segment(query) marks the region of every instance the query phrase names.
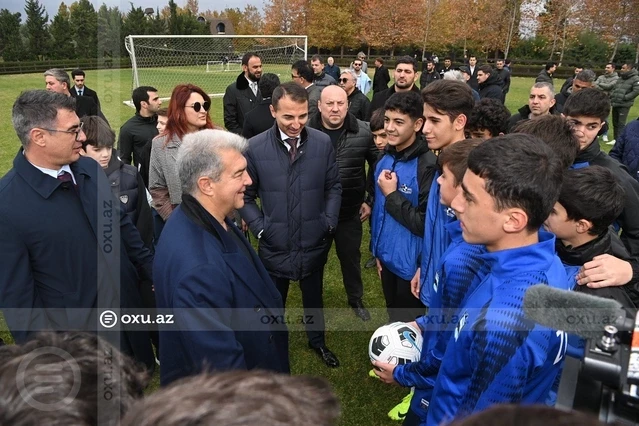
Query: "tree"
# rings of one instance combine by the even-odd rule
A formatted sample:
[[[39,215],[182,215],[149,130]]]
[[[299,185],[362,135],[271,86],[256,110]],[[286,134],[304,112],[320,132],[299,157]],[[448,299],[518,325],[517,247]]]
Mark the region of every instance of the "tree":
[[[20,31],[21,13],[12,14],[8,9],[2,9],[0,12],[0,54],[4,61],[16,61],[24,58],[24,51]]]
[[[161,17],[159,9],[156,9],[156,14],[154,18],[149,21],[148,34],[155,35],[163,35],[167,33],[167,28],[165,19]]]
[[[81,58],[94,58],[98,57],[97,44],[98,35],[97,30],[97,14],[92,4],[87,0],[80,0],[71,5],[70,10],[70,24],[72,29],[73,39],[77,56]]]
[[[99,45],[100,49],[105,56],[119,58],[124,53],[124,35],[122,30],[123,24],[122,14],[117,7],[107,7],[104,3],[97,12],[98,32],[100,34]]]
[[[422,24],[416,19],[412,19],[414,12],[412,4],[405,2],[397,3],[386,0],[363,0],[360,4],[360,22],[362,23],[360,37],[366,43],[373,47],[388,49],[390,50],[390,55],[394,56],[395,49],[400,46],[421,42],[421,37],[415,37],[419,32],[418,27]]]
[[[188,11],[190,11],[192,15],[197,17],[198,16],[199,8],[199,4],[198,0],[187,0],[187,2],[185,8]]]
[[[131,10],[127,14],[123,22],[123,37],[130,35],[143,35],[148,33],[149,28],[149,24],[142,8],[140,7],[135,8],[131,2]]]
[[[50,45],[50,36],[47,24],[49,19],[44,7],[36,0],[27,0],[25,6],[25,12],[27,17],[25,26],[28,37],[28,47],[27,45],[28,56],[33,59],[38,59],[43,56],[47,55]]]
[[[356,16],[356,2],[346,2],[339,0],[312,0],[309,10],[310,19],[307,29],[310,43],[320,48],[325,48],[340,47],[343,56],[345,46],[353,44],[355,37],[359,32],[359,20]]]
[[[68,8],[64,2],[62,2],[59,7],[58,12],[54,18],[50,27],[50,31],[52,38],[50,53],[50,56],[55,59],[64,59],[76,57],[71,28],[70,19],[70,13]]]
[[[299,34],[307,34],[308,12],[310,0],[269,0],[265,6],[264,29],[267,34],[288,34],[292,35]]]

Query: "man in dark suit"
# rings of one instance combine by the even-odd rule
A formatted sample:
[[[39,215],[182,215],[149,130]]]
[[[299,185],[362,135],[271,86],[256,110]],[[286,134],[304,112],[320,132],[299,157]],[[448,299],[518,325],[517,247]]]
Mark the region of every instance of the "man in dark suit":
[[[471,55],[468,60],[468,66],[470,78],[468,83],[473,90],[479,91],[479,83],[477,79],[477,75],[479,70],[477,63],[477,58],[475,55]]]
[[[42,330],[75,330],[96,331],[121,350],[152,368],[154,363],[148,332],[123,330],[128,327],[98,328],[98,321],[105,309],[123,313],[142,306],[137,287],[139,271],[144,279],[151,279],[152,255],[144,246],[139,234],[112,194],[107,176],[95,160],[79,156],[85,137],[75,110],[75,99],[51,91],[36,90],[23,92],[13,105],[13,125],[23,146],[13,161],[13,167],[0,181],[0,259],[0,307],[15,341],[19,343],[26,341],[35,333]]]
[[[71,97],[86,96],[92,98],[96,104],[99,110],[100,108],[100,102],[97,93],[93,90],[89,88],[85,85],[85,74],[83,70],[79,69],[72,70],[71,76],[75,84],[70,90]]]
[[[275,88],[280,85],[280,79],[276,74],[266,73],[260,78],[258,85],[259,90],[262,95],[262,101],[252,110],[246,114],[243,127],[242,136],[248,139],[271,128],[276,120],[272,115],[270,109],[272,94]]]
[[[70,89],[70,80],[68,74],[63,69],[53,68],[44,72],[46,90],[56,92],[71,97]],[[92,98],[85,96],[77,96],[75,104],[75,111],[78,117],[81,118],[88,115],[99,116],[109,123],[105,116],[103,115],[98,106]]]
[[[242,73],[238,75],[236,81],[227,87],[223,99],[224,127],[230,131],[237,134],[241,134],[243,129],[245,115],[259,104],[262,97],[257,85],[262,74],[262,62],[261,58],[258,54],[249,52],[242,57]]]
[[[157,306],[174,315],[177,328],[159,326],[161,346],[169,349],[161,351],[161,382],[163,386],[183,377],[196,374],[207,369],[220,371],[262,369],[289,373],[288,334],[285,323],[276,319],[284,317],[283,301],[268,273],[250,244],[229,218],[230,213],[244,205],[244,191],[252,182],[247,172],[247,161],[242,154],[248,145],[244,138],[226,131],[209,129],[184,136],[178,156],[177,167],[183,190],[182,202],[167,221],[156,249],[154,269]]]

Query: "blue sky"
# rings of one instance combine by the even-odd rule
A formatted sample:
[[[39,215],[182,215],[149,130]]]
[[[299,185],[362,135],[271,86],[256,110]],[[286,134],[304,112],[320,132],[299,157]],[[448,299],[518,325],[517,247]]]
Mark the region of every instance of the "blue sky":
[[[265,2],[262,0],[199,0],[199,9],[203,11],[208,9],[215,10],[221,10],[228,7],[242,9],[249,4],[256,6],[261,10]],[[129,11],[131,2],[135,7],[140,7],[145,8],[150,7],[154,8],[158,7],[162,8],[168,4],[168,0],[136,0],[132,2],[123,0],[90,0],[94,5],[96,10],[104,3],[110,7],[117,6],[123,11]],[[25,17],[24,8],[24,3],[19,1],[2,1],[0,8],[8,8],[12,13],[20,12],[24,21]],[[40,0],[40,3],[44,5],[51,20],[57,12],[61,0]],[[186,0],[175,0],[180,7],[186,5]],[[63,0],[68,6],[76,0]]]

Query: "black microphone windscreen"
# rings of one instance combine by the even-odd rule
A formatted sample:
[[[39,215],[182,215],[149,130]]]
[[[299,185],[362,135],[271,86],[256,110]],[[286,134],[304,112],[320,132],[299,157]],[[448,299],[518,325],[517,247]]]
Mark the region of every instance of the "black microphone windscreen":
[[[600,337],[605,325],[614,325],[621,326],[625,320],[626,314],[621,304],[615,300],[597,297],[576,292],[557,289],[544,284],[540,284],[530,287],[526,292],[523,305],[525,316],[535,322],[550,328],[567,332],[588,339]]]

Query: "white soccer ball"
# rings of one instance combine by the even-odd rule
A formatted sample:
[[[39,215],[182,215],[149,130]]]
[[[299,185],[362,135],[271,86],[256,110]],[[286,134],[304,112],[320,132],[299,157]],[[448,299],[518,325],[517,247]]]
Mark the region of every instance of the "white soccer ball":
[[[369,343],[369,356],[371,360],[383,362],[398,365],[414,362],[419,360],[423,341],[421,333],[412,326],[407,323],[399,322],[385,325],[378,328],[373,334]]]

